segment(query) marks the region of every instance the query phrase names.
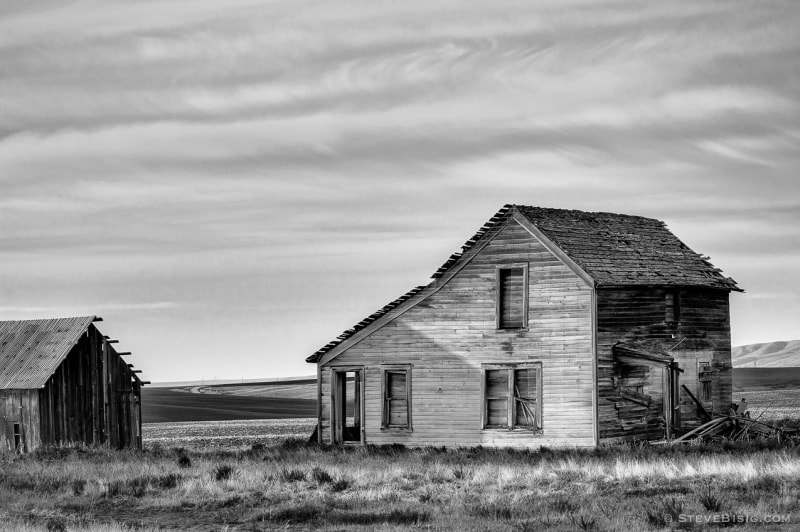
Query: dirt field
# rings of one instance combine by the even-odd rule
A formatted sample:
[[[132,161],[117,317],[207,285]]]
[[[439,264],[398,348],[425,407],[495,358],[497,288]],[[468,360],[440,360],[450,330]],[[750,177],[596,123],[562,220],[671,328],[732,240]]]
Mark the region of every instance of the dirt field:
[[[244,420],[201,422],[155,423],[143,423],[143,440],[146,448],[163,447],[182,447],[196,449],[224,449],[233,450],[250,447],[256,444],[273,445],[289,438],[309,439],[317,420],[313,418],[293,418],[291,419],[259,420]]]

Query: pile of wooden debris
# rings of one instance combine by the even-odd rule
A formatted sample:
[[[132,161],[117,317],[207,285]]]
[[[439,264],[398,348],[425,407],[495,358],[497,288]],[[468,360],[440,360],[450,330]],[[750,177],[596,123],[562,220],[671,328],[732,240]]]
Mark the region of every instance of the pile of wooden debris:
[[[715,418],[671,440],[667,440],[658,443],[667,444],[683,444],[731,441],[752,441],[769,438],[781,441],[797,441],[800,436],[797,429],[786,429],[768,424],[748,417],[726,416]]]

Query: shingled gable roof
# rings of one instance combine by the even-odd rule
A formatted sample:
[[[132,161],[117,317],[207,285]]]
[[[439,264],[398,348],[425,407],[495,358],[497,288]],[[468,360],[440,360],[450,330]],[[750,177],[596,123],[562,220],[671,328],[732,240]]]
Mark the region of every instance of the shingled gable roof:
[[[654,219],[636,216],[598,212],[591,212],[522,206],[514,206],[529,222],[535,226],[595,280],[596,286],[690,286],[741,291],[734,280],[725,276],[704,257],[693,251],[668,230],[664,222]]]
[[[99,319],[94,316],[83,317],[14,321],[0,321],[0,389],[31,389],[43,387],[91,323]]]
[[[664,222],[644,217],[609,213],[534,207],[508,204],[503,207],[462,246],[461,251],[453,254],[432,276],[433,281],[441,278],[492,229],[501,226],[517,212],[570,258],[574,263],[593,279],[595,286],[690,286],[741,291],[733,279],[726,277],[705,258],[693,251],[668,230]],[[417,287],[383,307],[340,335],[307,358],[306,362],[315,363],[327,352],[430,287],[433,283]]]

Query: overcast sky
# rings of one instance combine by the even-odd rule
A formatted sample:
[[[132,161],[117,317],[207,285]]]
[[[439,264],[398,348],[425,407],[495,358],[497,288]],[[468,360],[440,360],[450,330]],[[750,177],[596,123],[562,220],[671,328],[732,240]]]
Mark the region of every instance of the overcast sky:
[[[360,319],[429,277],[437,267],[505,203],[630,213],[663,219],[682,240],[737,280],[748,292],[731,296],[734,345],[800,338],[800,9],[797,0],[648,2],[363,1],[168,0],[55,2],[4,0],[0,9],[0,320],[95,314],[105,317],[100,330],[117,338],[149,381],[271,377],[313,374],[304,358]]]

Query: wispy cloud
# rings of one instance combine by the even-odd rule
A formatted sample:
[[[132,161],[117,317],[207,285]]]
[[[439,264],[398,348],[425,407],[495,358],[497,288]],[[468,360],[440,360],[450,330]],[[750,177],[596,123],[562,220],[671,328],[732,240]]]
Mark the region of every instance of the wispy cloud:
[[[141,337],[141,352],[210,353],[212,349],[236,349],[242,361],[268,359],[265,352],[288,353],[298,361],[284,371],[303,374],[302,355],[327,341],[327,337],[423,279],[500,205],[510,202],[629,212],[665,219],[691,245],[715,258],[754,295],[776,292],[768,279],[796,264],[800,240],[800,180],[800,72],[798,68],[800,11],[793,0],[672,3],[601,1],[415,2],[214,0],[121,2],[89,0],[70,4],[46,1],[5,5],[0,16],[0,292],[6,315],[33,312],[108,312],[131,324],[121,331]],[[800,311],[800,302],[788,303],[779,314],[754,297],[751,310],[734,314],[738,344],[769,323],[792,327],[785,317]],[[219,322],[239,334],[233,346],[223,343]],[[178,361],[157,379],[177,377]],[[168,326],[147,313],[170,315]]]

